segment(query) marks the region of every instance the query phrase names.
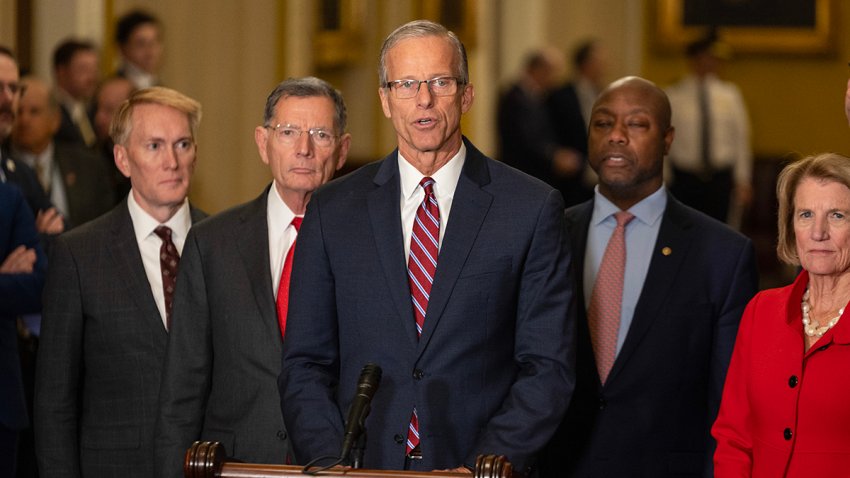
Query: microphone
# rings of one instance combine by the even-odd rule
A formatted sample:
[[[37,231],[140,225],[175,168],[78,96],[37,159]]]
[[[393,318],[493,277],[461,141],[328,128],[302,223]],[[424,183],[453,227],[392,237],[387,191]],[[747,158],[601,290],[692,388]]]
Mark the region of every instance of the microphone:
[[[356,394],[350,407],[346,423],[342,447],[340,457],[341,460],[347,460],[348,456],[358,439],[365,430],[365,420],[371,409],[371,401],[380,383],[382,373],[382,369],[377,365],[373,363],[368,363],[363,368],[357,385]]]

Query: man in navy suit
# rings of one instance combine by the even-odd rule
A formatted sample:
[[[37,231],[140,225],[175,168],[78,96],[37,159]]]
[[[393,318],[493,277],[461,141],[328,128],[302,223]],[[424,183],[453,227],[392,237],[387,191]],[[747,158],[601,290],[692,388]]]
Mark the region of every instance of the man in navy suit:
[[[298,463],[340,453],[345,416],[363,366],[371,362],[383,368],[383,379],[370,405],[363,468],[428,470],[437,469],[469,470],[478,454],[505,454],[518,470],[526,472],[560,420],[573,391],[573,318],[570,313],[569,249],[562,218],[563,201],[559,192],[540,181],[486,157],[460,134],[460,117],[471,107],[474,95],[463,45],[453,33],[430,21],[417,21],[401,26],[386,39],[381,50],[379,94],[385,116],[392,120],[399,148],[385,158],[326,185],[312,196],[299,238],[280,381],[282,408]]]
[[[600,177],[593,200],[566,210],[567,227],[576,252],[573,272],[578,286],[578,365],[576,390],[561,428],[547,449],[543,477],[658,477],[711,476],[712,442],[709,431],[718,409],[721,392],[742,311],[758,287],[752,242],[719,222],[676,201],[662,185],[663,160],[674,138],[670,105],[664,92],[642,78],[628,77],[612,83],[594,103],[589,126],[589,164]],[[617,214],[634,216],[624,227],[625,259],[619,312],[615,314],[618,322],[612,329],[610,355],[604,352],[603,314],[592,312],[597,294],[602,294],[601,277],[609,242],[613,241]]]

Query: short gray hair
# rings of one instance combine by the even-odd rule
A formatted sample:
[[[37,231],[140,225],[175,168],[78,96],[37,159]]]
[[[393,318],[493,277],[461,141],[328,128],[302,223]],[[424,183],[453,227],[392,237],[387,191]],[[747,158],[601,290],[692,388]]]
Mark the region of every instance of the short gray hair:
[[[269,123],[274,116],[276,106],[280,100],[289,97],[326,97],[332,100],[335,108],[334,126],[338,134],[345,133],[347,118],[347,110],[342,94],[326,81],[312,76],[300,78],[289,78],[281,82],[268,96],[264,113],[264,126],[274,126]]]
[[[463,44],[456,34],[447,29],[443,25],[427,20],[415,20],[401,26],[391,33],[384,41],[380,51],[378,76],[381,89],[385,87],[388,81],[387,73],[386,58],[388,51],[402,41],[408,39],[434,36],[448,39],[456,51],[456,55],[459,60],[457,75],[460,83],[464,85],[469,83],[468,63],[466,50]]]

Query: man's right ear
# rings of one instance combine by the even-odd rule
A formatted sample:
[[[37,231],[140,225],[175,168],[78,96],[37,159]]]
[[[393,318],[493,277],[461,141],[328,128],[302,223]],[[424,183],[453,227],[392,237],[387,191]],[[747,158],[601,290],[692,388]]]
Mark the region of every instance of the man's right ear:
[[[123,145],[117,144],[113,146],[113,152],[115,164],[117,168],[125,177],[130,178],[131,174],[128,155],[127,150]]]

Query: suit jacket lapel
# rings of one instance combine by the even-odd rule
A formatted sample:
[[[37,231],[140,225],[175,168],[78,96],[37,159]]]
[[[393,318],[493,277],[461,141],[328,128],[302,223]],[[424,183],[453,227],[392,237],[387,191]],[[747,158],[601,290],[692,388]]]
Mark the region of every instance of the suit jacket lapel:
[[[251,285],[251,289],[264,323],[271,333],[279,334],[279,328],[276,307],[276,301],[273,295],[273,280],[269,267],[269,254],[267,211],[267,195],[271,189],[269,185],[260,196],[253,201],[240,217],[241,225],[232,235]]]
[[[118,266],[118,270],[125,271],[122,278],[128,282],[128,288],[133,299],[136,303],[152,333],[166,337],[166,331],[154,298],[144,267],[136,238],[126,199],[111,212],[112,229],[114,237],[108,246],[111,255]]]
[[[485,156],[465,140],[467,151],[466,159],[458,183],[447,227],[439,255],[437,268],[431,292],[422,335],[419,342],[419,355],[423,352],[437,327],[462,269],[470,252],[493,199],[492,195],[481,188],[490,183],[490,178]]]
[[[683,205],[668,194],[668,200],[655,246],[653,250],[650,264],[640,297],[636,305],[633,319],[622,348],[615,361],[607,383],[612,382],[639,345],[642,339],[661,312],[661,308],[667,303],[672,290],[676,282],[677,274],[687,254],[692,241],[690,239],[692,223],[685,212]],[[666,255],[661,252],[668,247],[670,252]]]

